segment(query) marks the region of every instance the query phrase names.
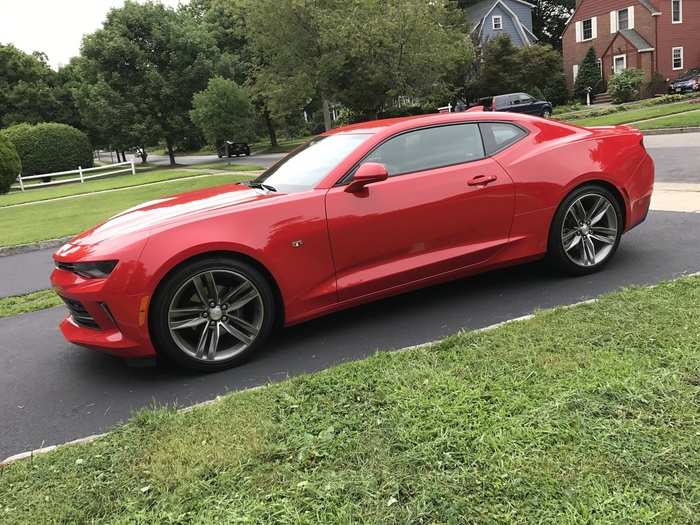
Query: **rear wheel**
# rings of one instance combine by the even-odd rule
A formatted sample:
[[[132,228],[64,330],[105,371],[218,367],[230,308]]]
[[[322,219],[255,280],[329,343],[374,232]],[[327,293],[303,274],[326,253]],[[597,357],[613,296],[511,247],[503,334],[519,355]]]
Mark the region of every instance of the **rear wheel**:
[[[566,198],[557,211],[551,227],[549,239],[549,258],[557,266],[568,273],[575,275],[584,275],[600,270],[613,256],[618,248],[624,226],[622,210],[615,196],[607,189],[598,185],[590,184],[577,189]]]
[[[217,371],[234,366],[242,362],[264,343],[272,331],[276,313],[274,294],[268,281],[255,267],[241,260],[218,257],[213,257],[188,264],[167,277],[155,296],[151,311],[151,332],[158,354],[184,367],[202,371]]]

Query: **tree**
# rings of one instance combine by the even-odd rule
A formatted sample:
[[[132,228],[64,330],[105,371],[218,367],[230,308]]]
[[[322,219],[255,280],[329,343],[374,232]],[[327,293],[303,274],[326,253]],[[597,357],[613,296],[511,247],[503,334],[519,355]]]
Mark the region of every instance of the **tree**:
[[[520,91],[525,91],[535,96],[535,91],[541,91],[542,96],[554,105],[563,104],[568,100],[568,93],[563,72],[562,55],[548,44],[536,44],[521,48],[516,55],[519,63],[516,76]]]
[[[263,0],[250,0],[247,6],[249,35],[257,56],[262,58],[257,67],[255,87],[269,100],[269,106],[274,116],[294,111],[299,112],[313,100],[338,102],[359,118],[371,118],[401,100],[448,96],[459,84],[455,80],[473,57],[463,13],[451,4],[418,0],[321,0],[314,2]]]
[[[480,73],[479,90],[482,96],[497,95],[521,90],[517,73],[520,68],[518,50],[507,35],[503,34],[487,42],[482,48],[482,65]]]
[[[50,69],[46,61],[46,56],[40,53],[28,54],[23,52],[11,45],[0,45],[0,112],[0,127],[23,122],[35,123],[49,120],[53,120],[57,107],[57,103],[54,91],[56,80],[56,73]]]
[[[569,19],[575,8],[575,0],[537,0],[535,8],[533,12],[533,31],[541,43],[547,43],[560,50],[562,46],[561,40],[567,20]]]
[[[125,136],[159,134],[165,141],[171,165],[175,165],[174,146],[178,141],[196,132],[189,118],[193,94],[205,88],[219,52],[209,33],[198,28],[195,20],[186,10],[176,11],[156,3],[139,4],[128,0],[122,8],[111,10],[103,27],[83,40],[82,53],[86,63],[84,67],[89,81],[97,87],[89,93],[81,92],[87,98],[82,107],[93,108],[98,104],[104,111],[111,102],[122,106],[119,116],[128,110],[130,116],[118,117],[113,122],[126,126]],[[150,137],[144,136],[135,140],[134,145],[147,143]],[[146,127],[137,123],[146,122]]]
[[[193,122],[201,131],[209,143],[216,146],[220,144],[225,140],[235,139],[241,142],[249,141],[252,135],[253,121],[253,108],[247,95],[235,82],[219,77],[215,77],[210,80],[206,89],[194,95],[193,108],[190,113]]]
[[[585,57],[579,66],[578,74],[574,86],[574,97],[579,99],[585,101],[588,88],[591,88],[591,97],[602,91],[602,79],[600,69],[594,48],[590,47]]]
[[[280,111],[273,117],[269,92],[265,83],[258,78],[266,59],[260,52],[259,48],[253,45],[249,36],[247,0],[192,0],[186,8],[200,26],[212,36],[220,53],[219,59],[215,66],[215,73],[225,78],[234,80],[237,84],[245,88],[268,135],[272,146],[277,146],[277,129],[290,112]]]

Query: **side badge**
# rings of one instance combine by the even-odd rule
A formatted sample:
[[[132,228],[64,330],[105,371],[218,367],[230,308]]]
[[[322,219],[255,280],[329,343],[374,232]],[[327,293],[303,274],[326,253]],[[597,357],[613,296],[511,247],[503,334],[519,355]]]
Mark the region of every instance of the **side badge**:
[[[296,241],[292,241],[291,245],[295,248],[299,248],[303,246],[303,241],[301,240],[294,240]]]

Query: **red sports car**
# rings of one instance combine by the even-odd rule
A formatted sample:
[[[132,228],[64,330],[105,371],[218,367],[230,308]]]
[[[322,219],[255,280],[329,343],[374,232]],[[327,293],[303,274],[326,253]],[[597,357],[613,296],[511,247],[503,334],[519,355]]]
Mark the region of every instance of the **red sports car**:
[[[68,341],[128,358],[161,356],[189,368],[212,371],[234,366],[259,348],[277,325],[287,326],[365,302],[500,267],[547,257],[564,271],[578,276],[598,270],[613,257],[623,233],[646,219],[655,171],[639,132],[626,126],[587,129],[521,114],[476,111],[375,121],[340,128],[316,137],[249,182],[226,185],[149,202],[129,210],[75,237],[56,252],[52,284],[71,311],[60,327]]]

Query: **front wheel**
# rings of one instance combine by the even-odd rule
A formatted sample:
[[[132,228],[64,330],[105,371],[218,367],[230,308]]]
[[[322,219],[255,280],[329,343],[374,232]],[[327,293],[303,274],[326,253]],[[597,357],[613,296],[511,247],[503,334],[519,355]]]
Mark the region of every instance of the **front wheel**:
[[[562,203],[556,213],[550,230],[548,255],[551,261],[562,270],[573,275],[584,275],[598,271],[612,258],[618,248],[624,226],[623,214],[617,199],[607,188],[598,185],[590,184],[573,191]]]
[[[542,118],[549,119],[551,115],[551,110],[548,109],[544,109],[541,114]]]
[[[276,312],[275,298],[270,284],[257,268],[241,260],[218,257],[212,257],[187,264],[166,278],[156,294],[151,309],[151,335],[159,355],[184,367],[201,371],[217,371],[238,365],[263,344],[273,330]]]

